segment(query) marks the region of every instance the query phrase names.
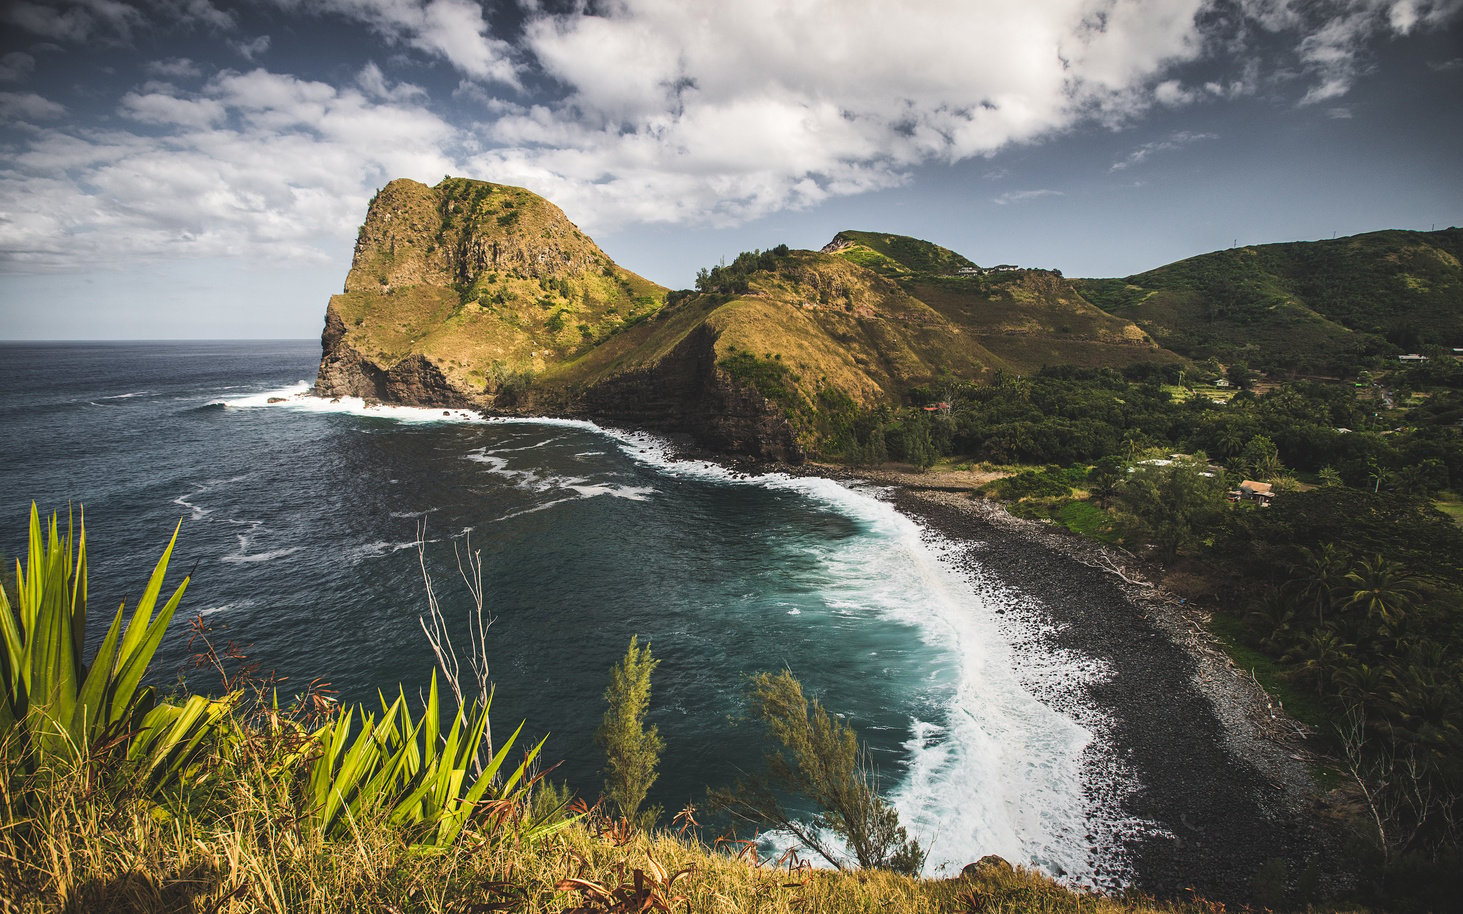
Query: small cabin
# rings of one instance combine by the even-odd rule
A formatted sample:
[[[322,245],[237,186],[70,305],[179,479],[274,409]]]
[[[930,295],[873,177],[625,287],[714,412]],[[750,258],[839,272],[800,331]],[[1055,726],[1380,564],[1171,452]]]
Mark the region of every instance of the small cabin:
[[[1243,480],[1237,491],[1239,499],[1254,502],[1262,506],[1269,506],[1274,496],[1272,484],[1250,480]]]

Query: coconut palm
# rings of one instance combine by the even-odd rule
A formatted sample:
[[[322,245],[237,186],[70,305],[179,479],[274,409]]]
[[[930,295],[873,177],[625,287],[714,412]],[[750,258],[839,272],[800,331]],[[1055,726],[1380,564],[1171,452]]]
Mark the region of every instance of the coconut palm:
[[[1377,707],[1388,699],[1395,680],[1389,672],[1380,666],[1363,663],[1358,663],[1339,670],[1335,673],[1334,680],[1341,698],[1349,706],[1356,706],[1365,709]]]
[[[1346,582],[1347,562],[1345,555],[1331,543],[1325,543],[1313,548],[1300,546],[1297,559],[1289,566],[1293,576],[1287,585],[1302,606],[1313,613],[1317,627],[1325,625],[1325,612],[1334,605],[1337,595],[1343,588]]]
[[[1345,606],[1362,610],[1368,618],[1376,620],[1386,630],[1394,629],[1405,618],[1417,594],[1411,582],[1411,576],[1401,564],[1377,555],[1370,559],[1364,559],[1352,570],[1346,574],[1344,580],[1353,589]]]
[[[1355,645],[1344,641],[1336,632],[1328,628],[1312,632],[1300,639],[1297,645],[1287,655],[1287,659],[1300,661],[1301,672],[1316,681],[1317,695],[1324,695],[1327,686],[1335,671],[1352,658]]]

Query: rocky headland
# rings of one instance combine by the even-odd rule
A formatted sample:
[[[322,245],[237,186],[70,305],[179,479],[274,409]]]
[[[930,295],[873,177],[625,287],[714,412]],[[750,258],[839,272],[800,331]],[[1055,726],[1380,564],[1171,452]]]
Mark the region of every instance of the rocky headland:
[[[403,179],[390,182],[372,199],[342,292],[332,297],[326,312],[316,393],[411,405],[471,407],[493,413],[587,418],[689,435],[712,452],[796,463],[821,445],[854,410],[898,405],[942,375],[976,379],[996,371],[1030,371],[1044,364],[1118,365],[1179,358],[1157,346],[1138,326],[1093,307],[1055,270],[985,270],[937,245],[901,236],[845,231],[821,251],[751,251],[701,274],[696,289],[673,293],[619,266],[550,202],[522,188],[449,177],[434,187]]]

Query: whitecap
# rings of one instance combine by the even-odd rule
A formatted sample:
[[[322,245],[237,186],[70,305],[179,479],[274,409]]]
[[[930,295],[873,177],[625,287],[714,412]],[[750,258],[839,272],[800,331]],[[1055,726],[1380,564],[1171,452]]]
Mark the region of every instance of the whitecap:
[[[288,387],[257,392],[244,396],[210,401],[210,405],[217,405],[237,409],[276,408],[302,412],[347,414],[375,418],[383,418],[405,423],[465,423],[478,424],[485,421],[481,415],[471,410],[455,408],[401,406],[384,404],[367,404],[364,399],[357,397],[324,398],[314,395],[312,382],[303,380]]]
[[[359,545],[345,551],[344,558],[348,561],[353,563],[359,561],[392,555],[398,552],[414,548],[418,545],[416,540],[402,542],[396,542],[378,541]],[[425,543],[434,543],[438,540],[428,539]]]
[[[255,553],[236,553],[223,556],[220,561],[227,563],[238,563],[249,564],[266,562],[287,556],[300,551],[302,547],[291,547],[282,549]]]
[[[172,503],[188,509],[192,520],[201,520],[208,515],[212,510],[204,508],[188,500],[189,496],[195,497],[207,489],[200,488],[186,495],[177,497],[172,500]]]

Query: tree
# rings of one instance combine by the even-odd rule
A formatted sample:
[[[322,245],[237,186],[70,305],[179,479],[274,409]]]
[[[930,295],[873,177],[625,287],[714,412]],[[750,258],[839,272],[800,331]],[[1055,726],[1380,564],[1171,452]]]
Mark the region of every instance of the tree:
[[[830,716],[817,700],[808,701],[799,682],[786,669],[778,674],[758,673],[752,680],[754,710],[781,748],[766,755],[767,774],[737,781],[731,789],[710,792],[712,805],[750,823],[783,828],[834,866],[843,869],[847,861],[819,835],[826,828],[844,840],[860,868],[886,868],[912,875],[920,871],[926,854],[898,822],[897,812],[878,794],[876,774],[852,727]],[[788,794],[806,797],[820,809],[811,824],[798,821],[780,798]]]
[[[1325,612],[1335,603],[1337,593],[1343,588],[1347,561],[1346,556],[1331,543],[1322,543],[1314,548],[1303,546],[1298,547],[1298,558],[1291,566],[1292,579],[1287,583],[1304,605],[1313,612],[1317,626],[1325,625]]]
[[[1416,594],[1410,582],[1411,576],[1401,564],[1378,555],[1370,559],[1363,559],[1356,568],[1345,575],[1345,581],[1354,588],[1345,605],[1361,609],[1369,619],[1375,619],[1386,629],[1394,629],[1406,614]]]
[[[1265,435],[1256,435],[1247,442],[1240,453],[1239,461],[1244,472],[1256,479],[1272,479],[1285,469],[1279,458],[1277,447],[1271,438]]]
[[[1235,362],[1228,366],[1226,373],[1226,377],[1235,388],[1241,390],[1247,390],[1251,388],[1254,376],[1245,362]]]
[[[1125,473],[1122,461],[1112,455],[1098,461],[1088,474],[1087,483],[1090,493],[1097,498],[1103,508],[1107,507],[1111,499],[1118,491]]]
[[[1169,560],[1201,543],[1207,531],[1217,524],[1225,509],[1223,482],[1208,471],[1205,461],[1185,457],[1166,466],[1140,465],[1122,484],[1120,495],[1137,533],[1152,541],[1164,559]]]
[[[606,755],[604,795],[624,819],[631,821],[658,819],[658,810],[652,808],[641,814],[641,806],[649,789],[657,778],[656,770],[664,745],[655,726],[645,727],[644,720],[651,693],[650,676],[660,661],[652,657],[650,645],[638,648],[637,637],[632,636],[626,655],[612,671],[611,681],[604,694],[608,707],[595,739]]]

